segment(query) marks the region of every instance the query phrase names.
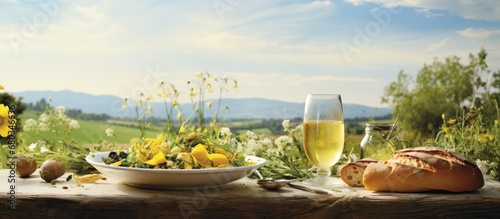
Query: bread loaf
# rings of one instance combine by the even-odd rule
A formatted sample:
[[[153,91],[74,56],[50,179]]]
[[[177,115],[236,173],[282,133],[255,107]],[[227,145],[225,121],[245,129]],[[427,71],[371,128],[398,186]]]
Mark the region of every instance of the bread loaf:
[[[376,163],[372,163],[367,166],[363,178],[363,182],[366,189],[371,191],[404,192],[411,192],[434,191],[439,190],[453,192],[463,192],[474,191],[483,187],[484,183],[483,175],[478,167],[474,162],[459,154],[444,149],[432,147],[420,147],[416,148],[395,151],[395,155],[392,159],[385,161]]]
[[[376,160],[369,158],[364,158],[366,159],[357,160],[359,161],[349,163],[343,166],[340,171],[340,175],[342,180],[349,186],[362,187],[363,185],[363,174],[368,164],[371,163],[377,162]]]

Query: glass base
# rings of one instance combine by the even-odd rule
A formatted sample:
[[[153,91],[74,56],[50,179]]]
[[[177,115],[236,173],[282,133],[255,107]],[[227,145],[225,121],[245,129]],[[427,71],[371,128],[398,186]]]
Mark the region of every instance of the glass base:
[[[345,186],[345,184],[340,178],[328,176],[319,175],[314,178],[308,179],[303,181],[304,184],[318,187],[322,187],[328,189],[337,188],[341,188]]]

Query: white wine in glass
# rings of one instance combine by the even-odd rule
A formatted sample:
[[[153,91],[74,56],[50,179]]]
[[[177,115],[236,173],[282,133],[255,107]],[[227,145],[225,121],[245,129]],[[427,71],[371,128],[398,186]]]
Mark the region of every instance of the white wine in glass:
[[[344,117],[341,96],[338,94],[308,94],[305,105],[303,129],[303,142],[304,150],[308,159],[314,166],[318,168],[316,177],[305,181],[304,183],[317,186],[339,186],[343,185],[342,180],[330,176],[331,172],[330,168],[337,163],[341,156],[344,146]]]

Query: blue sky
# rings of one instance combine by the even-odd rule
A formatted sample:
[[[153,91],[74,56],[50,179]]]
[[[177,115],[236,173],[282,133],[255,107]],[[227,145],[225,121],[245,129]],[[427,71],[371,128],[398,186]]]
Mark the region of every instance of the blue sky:
[[[8,92],[31,90],[57,90],[68,89],[94,94],[108,94],[132,98],[136,90],[153,91],[148,80],[155,78],[172,83],[181,91],[187,90],[186,82],[194,78],[195,72],[204,71],[221,77],[225,75],[238,81],[238,90],[224,93],[223,97],[245,98],[258,97],[302,103],[308,93],[341,93],[344,102],[383,107],[380,100],[386,86],[396,78],[399,71],[415,75],[424,63],[431,63],[435,57],[442,58],[452,55],[460,56],[466,62],[469,53],[476,53],[482,48],[487,49],[489,66],[493,70],[500,70],[500,3],[496,0],[471,1],[461,0],[382,0],[308,1],[260,0],[156,1],[106,0],[102,1],[64,0],[23,1],[18,0],[0,0],[0,82]]]

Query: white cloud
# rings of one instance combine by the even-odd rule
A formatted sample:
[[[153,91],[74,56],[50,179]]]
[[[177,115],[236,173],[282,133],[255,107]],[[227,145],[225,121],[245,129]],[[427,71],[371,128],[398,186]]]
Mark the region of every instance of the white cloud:
[[[297,4],[289,6],[289,8],[292,8],[298,11],[309,11],[313,10],[320,9],[334,5],[331,1],[327,0],[323,1],[315,1],[308,4]]]
[[[327,75],[323,74],[319,75],[312,75],[308,73],[300,74],[274,73],[263,73],[241,72],[236,73],[232,73],[231,76],[239,78],[247,84],[251,84],[253,86],[259,86],[268,87],[268,85],[287,84],[300,85],[323,84],[327,84],[343,82],[353,83],[362,82],[372,82],[379,81],[379,79],[370,77],[360,77],[338,76],[333,75],[329,74]]]
[[[451,38],[447,37],[438,42],[430,44],[425,50],[426,53],[430,53],[440,49],[445,46],[445,45],[450,39]]]
[[[365,2],[365,0],[345,0],[343,1],[348,2],[354,5],[363,5]]]
[[[273,99],[282,99],[285,95],[290,101],[299,102],[303,102],[307,93],[325,93],[330,92],[343,93],[343,97],[350,102],[363,99],[368,96],[354,97],[358,94],[347,90],[354,89],[366,90],[369,85],[381,83],[381,79],[373,77],[367,77],[343,76],[331,74],[320,74],[314,75],[309,73],[301,74],[291,74],[276,72],[255,73],[253,72],[235,72],[226,74],[230,77],[237,79],[240,85],[237,91],[224,94],[225,97],[245,98],[258,96]],[[377,105],[378,99],[374,99],[369,105]]]
[[[95,6],[93,7],[75,6],[76,10],[82,13],[86,16],[96,21],[97,22],[101,22],[109,18],[109,16],[103,12],[101,8]]]
[[[344,0],[355,5],[360,5],[366,3],[374,3],[383,5],[385,7],[397,7],[397,6],[417,8],[421,10],[440,10],[447,11],[467,19],[482,20],[492,20],[496,21],[500,20],[500,5],[498,0],[492,0],[472,1],[462,0],[458,1],[454,0],[441,0],[437,1],[433,0]],[[429,14],[424,13],[427,17]]]
[[[430,18],[435,18],[441,16],[445,15],[442,13],[438,13],[434,12],[430,9],[426,8],[424,9],[420,8],[416,8],[415,10],[416,12],[424,15],[425,17]]]
[[[482,29],[466,28],[466,29],[458,31],[458,33],[462,36],[467,38],[478,39],[485,39],[496,35],[500,35],[500,30],[490,30]]]
[[[119,2],[106,1],[93,4],[79,1],[73,1],[60,10],[40,32],[27,43],[22,45],[20,53],[14,57],[7,34],[0,35],[0,60],[10,60],[0,66],[0,71],[15,74],[30,74],[43,75],[54,78],[60,77],[62,82],[36,84],[38,77],[34,77],[33,83],[24,83],[20,80],[14,83],[18,90],[35,89],[64,89],[71,85],[72,89],[98,94],[115,93],[128,97],[134,88],[139,87],[147,72],[143,67],[160,65],[169,81],[181,86],[190,79],[194,71],[205,70],[218,75],[226,74],[239,82],[241,88],[233,97],[264,97],[302,101],[306,92],[343,92],[346,98],[361,103],[377,105],[378,98],[372,95],[380,95],[386,82],[396,77],[398,71],[403,70],[408,73],[415,73],[422,63],[431,62],[434,55],[440,57],[458,54],[464,56],[484,45],[487,49],[499,47],[494,40],[471,41],[463,37],[447,38],[455,33],[440,31],[429,33],[422,24],[431,20],[421,16],[412,31],[398,32],[398,22],[392,23],[357,53],[352,54],[352,62],[348,62],[338,47],[340,42],[354,43],[353,21],[361,16],[354,7],[353,13],[337,17],[336,5],[330,1],[312,1],[297,3],[290,3],[286,1],[244,1],[225,14],[222,21],[213,8],[211,2],[194,4],[192,0],[173,3],[133,1]],[[404,4],[408,6],[413,5],[421,15],[445,12],[437,7],[428,7],[428,1],[389,1],[375,0],[374,10],[383,10],[391,5]],[[0,23],[0,33],[19,33],[23,27],[19,17],[31,17],[33,12],[18,11],[9,22]],[[469,28],[457,33],[463,36],[481,39],[499,34],[493,29],[475,29]],[[499,56],[488,50],[492,66]],[[349,0],[354,4],[370,3],[365,0]],[[67,74],[81,75],[81,78],[66,75]],[[120,78],[120,83],[112,83],[116,78]],[[455,3],[445,0],[449,6]],[[455,15],[449,19],[458,19]],[[9,11],[0,9],[1,13]]]

